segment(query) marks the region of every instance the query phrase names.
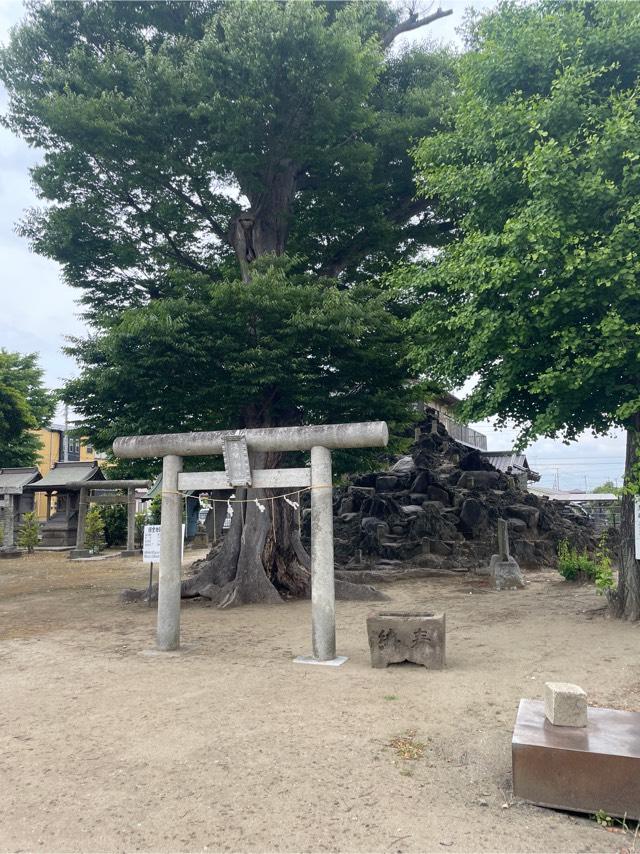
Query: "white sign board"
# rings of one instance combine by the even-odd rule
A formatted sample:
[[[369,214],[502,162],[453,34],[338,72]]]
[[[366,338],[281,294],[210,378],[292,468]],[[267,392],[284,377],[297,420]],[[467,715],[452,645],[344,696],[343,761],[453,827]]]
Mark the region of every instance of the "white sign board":
[[[635,496],[634,503],[634,522],[635,556],[635,560],[640,560],[640,496]]]
[[[161,525],[144,525],[143,548],[143,562],[158,562],[160,559],[160,549]]]
[[[143,548],[143,562],[160,562],[161,537],[161,525],[144,525]],[[182,528],[182,558],[184,555],[185,525],[183,523]]]

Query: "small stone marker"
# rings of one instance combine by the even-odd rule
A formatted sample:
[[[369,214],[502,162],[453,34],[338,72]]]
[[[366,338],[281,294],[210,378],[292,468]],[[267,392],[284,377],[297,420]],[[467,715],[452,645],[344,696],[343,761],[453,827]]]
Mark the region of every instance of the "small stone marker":
[[[544,687],[544,693],[545,715],[548,721],[555,726],[576,727],[587,727],[587,696],[585,691],[578,686],[569,683],[547,682]]]
[[[367,618],[367,626],[372,668],[383,668],[391,664],[407,661],[432,669],[442,669],[445,665],[445,614],[401,612],[380,612],[371,614]]]
[[[498,526],[497,530],[498,536],[498,550],[499,556],[502,561],[507,561],[510,556],[509,548],[508,527],[507,521],[503,519],[498,519]]]
[[[489,574],[493,579],[496,590],[502,590],[519,589],[525,586],[523,577],[517,561],[510,554],[509,549],[508,526],[506,519],[498,519],[498,554],[492,556],[490,561]]]

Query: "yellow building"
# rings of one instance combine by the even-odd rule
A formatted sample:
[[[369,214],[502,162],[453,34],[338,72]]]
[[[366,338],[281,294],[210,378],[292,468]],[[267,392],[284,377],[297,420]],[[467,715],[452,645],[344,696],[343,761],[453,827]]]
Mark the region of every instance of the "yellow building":
[[[42,446],[37,463],[40,472],[43,477],[51,470],[56,462],[65,461],[65,429],[63,425],[52,424],[48,427],[38,429],[37,434]],[[103,459],[104,455],[96,453],[92,445],[87,443],[83,440],[66,434],[67,450],[66,460],[70,462],[79,461],[83,462]],[[46,496],[42,494],[36,494],[36,508],[39,519],[46,519]],[[55,497],[53,507],[55,509]]]

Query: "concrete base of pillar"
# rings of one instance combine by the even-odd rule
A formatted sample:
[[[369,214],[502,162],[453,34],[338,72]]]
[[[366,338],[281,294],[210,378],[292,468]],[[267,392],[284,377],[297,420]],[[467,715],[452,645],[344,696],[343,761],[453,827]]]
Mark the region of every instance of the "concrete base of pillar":
[[[294,663],[309,665],[314,665],[338,667],[345,663],[349,658],[345,656],[336,656],[335,658],[328,660],[319,660],[311,656],[299,656],[293,659]]]
[[[129,557],[136,556],[142,554],[142,550],[140,549],[136,549],[132,550],[125,550],[121,551],[119,556],[122,557]]]
[[[490,565],[489,572],[496,590],[505,590],[522,589],[525,585],[524,579],[520,568],[516,560],[510,556],[505,560],[499,555],[492,555]]]
[[[160,650],[155,648],[139,651],[138,654],[147,657],[155,658],[178,657],[193,652],[194,648],[192,645],[182,645],[176,650]]]
[[[24,552],[13,548],[9,547],[7,548],[0,548],[0,559],[12,559],[21,558]]]

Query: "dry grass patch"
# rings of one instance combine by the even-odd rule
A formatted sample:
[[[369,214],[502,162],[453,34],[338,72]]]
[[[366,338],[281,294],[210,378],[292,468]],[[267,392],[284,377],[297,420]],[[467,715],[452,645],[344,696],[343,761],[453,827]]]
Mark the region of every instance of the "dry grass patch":
[[[389,742],[388,746],[394,750],[399,758],[405,760],[417,760],[423,758],[426,748],[425,744],[415,740],[416,735],[416,731],[410,731],[402,735],[396,736]]]

